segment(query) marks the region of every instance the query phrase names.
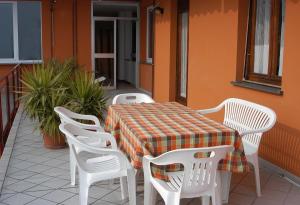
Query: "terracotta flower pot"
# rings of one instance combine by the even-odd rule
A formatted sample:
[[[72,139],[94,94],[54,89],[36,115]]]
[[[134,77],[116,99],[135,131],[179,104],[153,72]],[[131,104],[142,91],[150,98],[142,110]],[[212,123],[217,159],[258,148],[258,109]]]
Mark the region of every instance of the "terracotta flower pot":
[[[66,147],[66,144],[64,136],[60,135],[55,137],[50,136],[44,133],[43,132],[44,145],[46,148],[51,149],[61,149]]]

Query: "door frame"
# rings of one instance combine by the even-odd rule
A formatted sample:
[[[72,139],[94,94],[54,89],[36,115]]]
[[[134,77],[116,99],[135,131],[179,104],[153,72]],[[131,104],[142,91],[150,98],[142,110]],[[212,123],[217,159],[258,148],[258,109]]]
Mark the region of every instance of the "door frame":
[[[92,68],[93,78],[94,76],[95,71],[94,52],[94,42],[95,44],[94,37],[94,21],[95,19],[104,20],[125,20],[136,21],[136,64],[135,62],[136,71],[135,75],[136,81],[136,88],[140,88],[139,74],[140,54],[140,6],[138,2],[126,2],[118,1],[112,2],[95,0],[91,0],[91,49],[92,53],[91,57],[92,63]],[[95,4],[100,5],[122,6],[132,6],[136,7],[137,17],[95,17],[93,14],[93,9]],[[115,88],[112,89],[116,89],[117,83],[115,83]],[[115,68],[116,70],[116,65]],[[115,78],[116,81],[116,76]],[[115,74],[116,75],[116,71]]]

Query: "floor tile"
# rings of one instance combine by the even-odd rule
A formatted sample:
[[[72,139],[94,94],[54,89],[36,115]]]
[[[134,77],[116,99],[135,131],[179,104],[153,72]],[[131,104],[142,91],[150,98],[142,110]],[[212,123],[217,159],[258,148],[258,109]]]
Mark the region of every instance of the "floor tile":
[[[56,190],[52,192],[48,194],[47,194],[41,198],[54,202],[59,203],[60,203],[72,197],[73,196],[75,195],[69,192],[58,190]]]
[[[125,203],[128,202],[128,198],[123,200],[121,198],[121,193],[118,191],[114,191],[110,193],[102,198],[101,199],[101,200],[114,203],[115,204],[120,204],[120,205]]]
[[[285,201],[285,204],[297,204],[299,205],[300,203],[300,196],[299,194],[289,193]]]
[[[264,187],[265,189],[269,189],[276,190],[288,193],[291,189],[292,188],[292,184],[288,182],[288,181],[283,178],[278,176],[279,175],[274,175],[270,177],[269,180]]]
[[[107,202],[108,201],[106,201],[99,200],[95,202],[91,205],[115,205],[115,204]]]
[[[243,194],[234,193],[230,194],[229,204],[242,205],[250,205],[254,202],[255,198],[254,196],[245,195]]]
[[[47,194],[48,194],[54,190],[45,190],[43,191],[25,191],[24,193],[29,195],[32,196],[37,197],[41,197]]]
[[[10,205],[23,205],[36,199],[35,197],[27,195],[22,193],[19,193],[3,201],[3,203]]]
[[[252,185],[248,185],[240,184],[236,186],[232,192],[235,193],[241,194],[254,197],[256,196],[256,187]]]
[[[20,181],[11,185],[7,186],[7,189],[12,190],[17,192],[21,192],[34,186],[35,186],[37,185],[29,182],[24,181]]]
[[[27,204],[28,205],[56,205],[56,203],[54,202],[48,201],[40,198],[38,199],[37,199]]]
[[[90,186],[89,192],[89,196],[93,198],[99,199],[113,191],[106,189],[105,189],[101,187],[97,187],[93,186],[91,188]]]
[[[46,175],[41,174],[37,174],[35,175],[34,175],[28,178],[24,179],[24,181],[27,181],[32,183],[39,184],[46,181],[53,179],[54,178]]]
[[[27,168],[26,169],[26,170],[38,173],[44,172],[43,171],[51,169],[51,167],[39,164],[34,165]]]
[[[14,196],[12,195],[16,195],[16,193],[1,193],[0,198],[0,202],[3,201],[8,198]]]
[[[263,189],[262,192],[262,196],[257,199],[261,199],[258,201],[267,200],[276,201],[276,203],[278,203],[283,204],[285,199],[286,199],[287,195],[287,193],[279,191],[273,190]]]
[[[259,198],[258,198],[254,201],[253,205],[283,205],[283,202],[281,201],[277,201],[273,199]]]
[[[65,185],[70,183],[71,182],[66,180],[53,178],[45,182],[43,182],[43,186],[45,186],[56,189],[61,187]]]
[[[20,170],[22,171],[18,171],[14,173],[10,174],[7,175],[10,176],[12,178],[22,180],[30,177],[36,174],[36,173],[24,170]]]
[[[61,203],[64,205],[80,205],[79,196],[80,195],[76,195],[72,197]],[[94,203],[97,199],[96,199],[89,197],[88,200],[88,204],[90,204]]]

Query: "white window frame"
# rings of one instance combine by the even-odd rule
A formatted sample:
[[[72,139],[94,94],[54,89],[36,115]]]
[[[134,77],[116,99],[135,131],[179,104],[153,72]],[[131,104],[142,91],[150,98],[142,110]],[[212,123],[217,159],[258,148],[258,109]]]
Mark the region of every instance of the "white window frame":
[[[7,3],[12,4],[13,8],[13,39],[14,47],[13,45],[14,53],[14,58],[0,58],[0,64],[21,64],[19,63],[26,64],[36,64],[41,63],[43,62],[42,57],[42,25],[41,6],[41,2],[39,2],[40,6],[40,11],[41,27],[41,59],[35,60],[20,60],[19,57],[19,51],[18,26],[18,16],[17,1],[1,1],[0,4],[5,3]]]
[[[153,11],[154,7],[155,6],[150,5],[152,6],[147,7],[147,21],[146,36],[146,61],[147,63],[151,63],[151,64],[153,63],[153,59],[151,58],[154,56],[150,57],[149,56],[149,48],[150,44],[154,43],[153,42],[149,42],[149,36],[150,28],[149,30],[150,24],[149,20],[150,12],[151,11]],[[152,19],[152,25],[153,27],[153,23],[154,23]],[[152,50],[154,49],[152,44]],[[152,36],[153,38],[153,33]],[[153,14],[154,16],[154,13]],[[153,32],[153,29],[152,30]],[[152,54],[153,56],[153,53]]]

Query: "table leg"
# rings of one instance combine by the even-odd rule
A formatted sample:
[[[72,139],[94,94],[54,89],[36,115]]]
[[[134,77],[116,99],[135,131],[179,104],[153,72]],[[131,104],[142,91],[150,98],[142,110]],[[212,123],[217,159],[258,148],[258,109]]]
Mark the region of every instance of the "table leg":
[[[220,171],[221,179],[221,188],[222,186],[221,193],[221,197],[223,205],[224,203],[228,203],[229,197],[230,187],[231,181],[231,177],[232,173],[228,171]]]

